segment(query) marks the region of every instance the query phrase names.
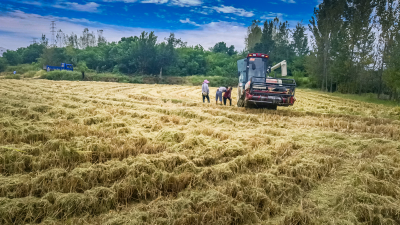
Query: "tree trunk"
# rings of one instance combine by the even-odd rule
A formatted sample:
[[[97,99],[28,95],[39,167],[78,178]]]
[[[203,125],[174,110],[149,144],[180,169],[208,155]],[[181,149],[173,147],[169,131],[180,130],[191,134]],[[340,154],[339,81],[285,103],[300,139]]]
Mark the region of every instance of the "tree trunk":
[[[161,80],[162,76],[162,68],[161,66],[159,77]]]
[[[323,88],[323,91],[327,91],[328,83],[327,65],[328,51],[328,47],[327,40],[325,41],[324,58],[324,76],[325,84],[325,88]]]

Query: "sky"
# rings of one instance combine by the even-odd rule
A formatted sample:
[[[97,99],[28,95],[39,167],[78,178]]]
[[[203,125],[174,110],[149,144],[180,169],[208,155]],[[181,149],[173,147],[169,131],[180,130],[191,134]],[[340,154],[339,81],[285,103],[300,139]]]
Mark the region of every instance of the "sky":
[[[241,50],[245,48],[244,40],[247,32],[247,27],[251,25],[252,21],[257,19],[263,22],[276,17],[288,21],[291,27],[302,21],[304,25],[308,24],[314,9],[321,0],[203,0],[75,0],[0,0],[0,47],[13,50],[21,47],[25,47],[32,43],[33,38],[40,38],[43,33],[51,40],[50,26],[51,21],[55,21],[57,30],[61,30],[66,34],[81,34],[85,27],[92,31],[103,30],[103,35],[109,42],[118,41],[123,37],[137,36],[143,31],[149,32],[154,31],[160,42],[172,32],[190,46],[199,44],[206,48],[212,47],[218,42],[223,41],[229,45],[234,45],[237,50]]]

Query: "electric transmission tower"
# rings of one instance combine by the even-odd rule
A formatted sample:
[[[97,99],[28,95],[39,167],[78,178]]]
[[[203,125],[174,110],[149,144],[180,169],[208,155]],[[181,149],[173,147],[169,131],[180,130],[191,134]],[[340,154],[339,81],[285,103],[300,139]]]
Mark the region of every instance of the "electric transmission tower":
[[[36,44],[38,42],[36,40],[39,38],[32,38],[32,42],[31,40],[32,44]]]
[[[51,46],[52,45],[54,47],[56,46],[55,39],[56,28],[56,24],[54,20],[53,22],[52,20],[50,30],[52,34]]]

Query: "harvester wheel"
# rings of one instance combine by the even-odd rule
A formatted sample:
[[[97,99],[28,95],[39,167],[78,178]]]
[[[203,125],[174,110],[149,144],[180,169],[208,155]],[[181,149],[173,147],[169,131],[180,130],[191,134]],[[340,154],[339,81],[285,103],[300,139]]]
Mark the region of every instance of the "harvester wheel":
[[[238,100],[237,105],[239,107],[244,107],[245,105],[244,95]]]

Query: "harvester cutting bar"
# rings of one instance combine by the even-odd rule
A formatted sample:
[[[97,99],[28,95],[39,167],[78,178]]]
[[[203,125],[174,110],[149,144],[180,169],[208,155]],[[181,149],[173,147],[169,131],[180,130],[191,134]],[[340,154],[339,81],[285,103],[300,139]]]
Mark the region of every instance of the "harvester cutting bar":
[[[246,100],[251,103],[258,104],[273,104],[282,106],[286,106],[293,105],[294,101],[297,101],[294,97],[296,84],[293,79],[270,79],[264,80],[266,79],[260,79],[263,77],[253,77],[250,82],[249,87],[246,92]],[[267,82],[269,81],[276,81],[274,82]]]

